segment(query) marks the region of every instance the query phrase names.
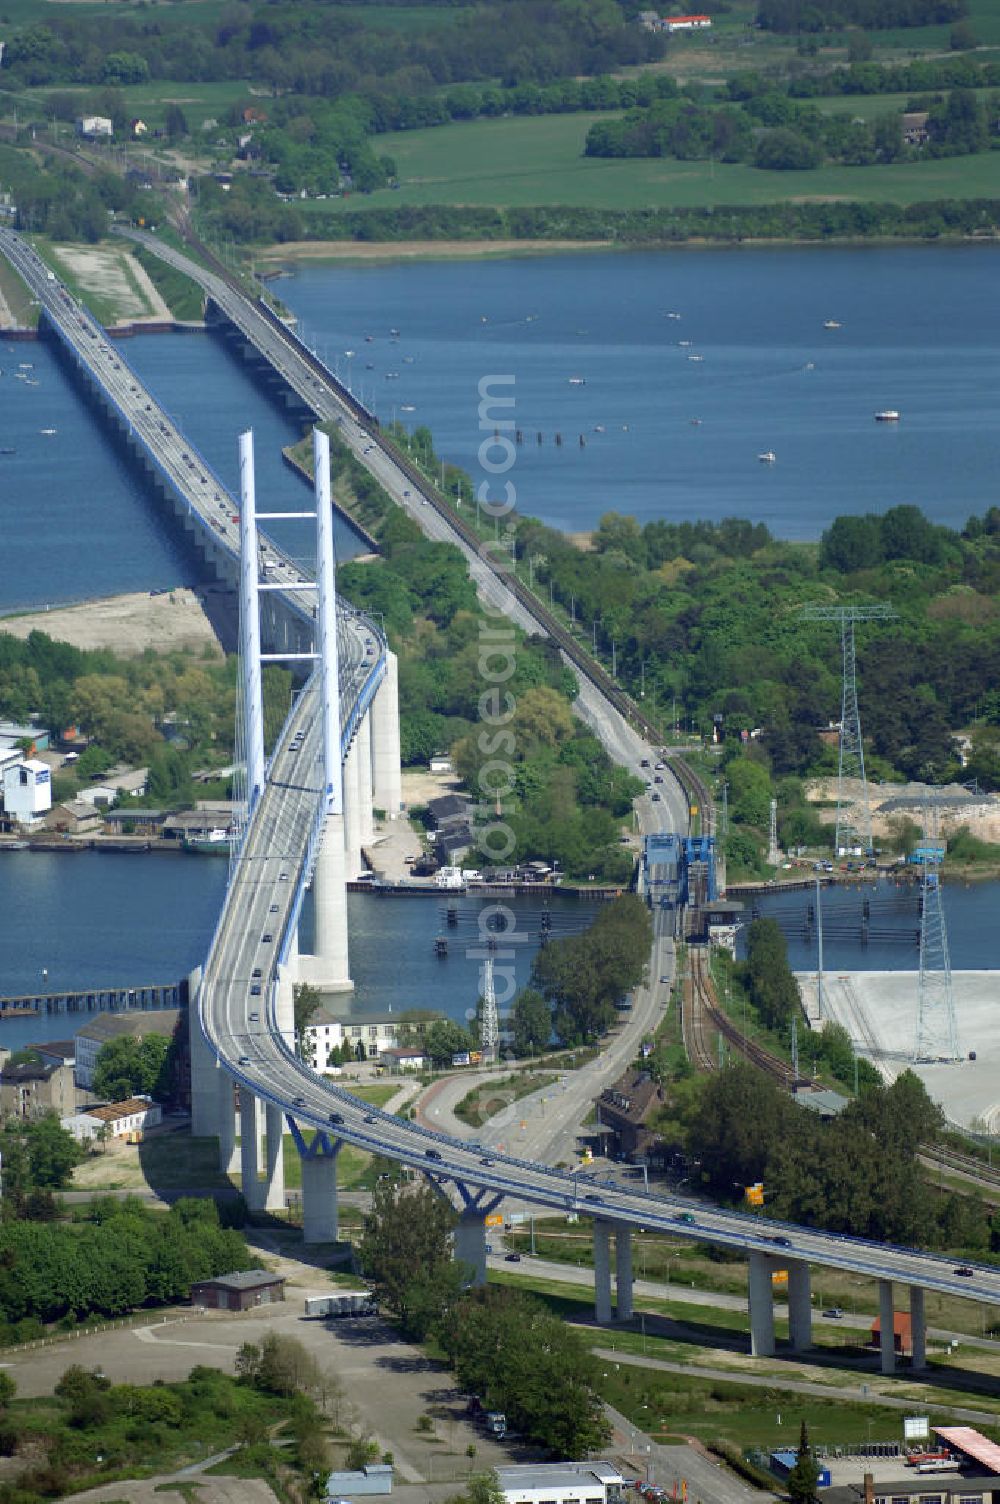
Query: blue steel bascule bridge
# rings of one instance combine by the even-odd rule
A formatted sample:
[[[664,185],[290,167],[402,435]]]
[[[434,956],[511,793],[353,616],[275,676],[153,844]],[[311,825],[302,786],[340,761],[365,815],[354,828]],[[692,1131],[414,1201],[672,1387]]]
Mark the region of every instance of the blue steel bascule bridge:
[[[718,898],[715,839],[712,835],[684,835],[674,832],[655,832],[645,836],[639,882],[640,890],[651,907],[680,912],[687,908],[701,909],[707,904],[714,904]]]

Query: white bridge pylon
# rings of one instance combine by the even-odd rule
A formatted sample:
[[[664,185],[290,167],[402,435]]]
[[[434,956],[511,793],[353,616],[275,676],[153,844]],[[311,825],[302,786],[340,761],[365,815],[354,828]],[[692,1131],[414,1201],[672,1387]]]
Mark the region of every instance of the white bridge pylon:
[[[362,869],[360,831],[370,837],[373,827],[370,805],[376,795],[392,817],[400,805],[398,707],[395,703],[396,673],[388,671],[372,702],[358,720],[345,760],[341,724],[341,675],[328,435],[316,427],[313,431],[315,512],[258,512],[256,506],[252,431],[240,436],[241,514],[240,524],[241,708],[246,747],[248,820],[260,795],[266,774],[263,734],[262,665],[271,662],[318,664],[320,679],[320,768],[323,808],[313,876],[315,929],[313,953],[298,953],[296,941],[288,952],[298,979],[330,992],[350,990],[346,882]],[[260,637],[262,592],[316,592],[314,644],[310,651],[262,652]],[[258,522],[314,518],[316,526],[316,578],[290,574],[286,560],[278,578],[262,576]],[[367,656],[360,640],[372,630],[359,619],[354,626],[339,625],[346,641],[351,630],[358,638],[356,657],[364,664]],[[376,770],[384,774],[373,789],[372,743],[378,739]],[[303,754],[303,772],[313,777],[317,765]],[[361,756],[368,757],[368,769],[358,767]],[[365,798],[367,810],[356,807]]]

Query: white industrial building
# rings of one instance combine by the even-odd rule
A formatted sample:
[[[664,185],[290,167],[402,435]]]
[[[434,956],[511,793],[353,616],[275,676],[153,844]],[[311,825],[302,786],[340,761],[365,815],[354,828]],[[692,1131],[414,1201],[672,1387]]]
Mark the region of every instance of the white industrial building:
[[[622,1504],[627,1483],[617,1468],[607,1461],[565,1462],[530,1464],[499,1468],[496,1473],[507,1504]]]
[[[52,801],[51,774],[48,764],[30,757],[3,768],[3,787],[4,809],[7,817],[25,825],[34,823],[50,810]]]

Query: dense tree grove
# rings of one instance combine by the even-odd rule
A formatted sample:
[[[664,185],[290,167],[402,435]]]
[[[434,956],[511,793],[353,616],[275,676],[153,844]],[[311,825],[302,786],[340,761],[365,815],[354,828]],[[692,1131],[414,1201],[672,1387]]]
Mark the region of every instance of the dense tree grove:
[[[929,101],[926,144],[908,147],[903,141],[901,111],[888,112],[869,121],[853,119],[846,111],[829,113],[778,88],[734,94],[742,103],[704,102],[688,97],[664,101],[594,124],[586,135],[586,155],[605,157],[658,157],[745,162],[765,170],[810,170],[825,161],[854,166],[979,152],[988,149],[996,132],[997,102],[980,100],[970,87],[953,87],[945,97]]]
[[[440,1336],[463,1390],[479,1396],[487,1408],[502,1410],[514,1431],[538,1443],[557,1458],[576,1458],[596,1450],[607,1441],[610,1429],[594,1387],[596,1364],[579,1333],[529,1295],[492,1286],[471,1292],[453,1308]]]
[[[518,547],[545,555],[555,596],[568,607],[572,596],[578,621],[598,620],[598,644],[617,640],[618,672],[636,691],[643,662],[647,705],[652,683],[662,718],[674,695],[684,724],[709,733],[716,713],[724,717],[722,766],[738,816],[760,826],[777,778],[825,769],[829,756],[815,733],[838,717],[840,705],[840,642],[825,624],[803,620],[802,608],[809,603],[876,599],[894,606],[899,620],[858,633],[858,679],[863,723],[876,755],[876,771],[943,782],[958,771],[952,732],[974,724],[973,771],[989,787],[1000,787],[1000,709],[995,692],[1000,665],[1000,627],[990,602],[1000,583],[1000,511],[971,519],[960,533],[930,523],[916,507],[898,505],[879,518],[837,518],[818,547],[780,542],[743,520],[712,524],[640,524],[612,513],[603,518],[587,554],[561,535],[527,518],[518,525]],[[741,743],[738,733],[750,729],[761,732],[753,742]]]
[[[932,240],[994,235],[1000,222],[1000,199],[933,200],[906,205],[889,202],[853,202],[840,200],[687,208],[625,209],[554,205],[496,208],[438,205],[311,212],[304,228],[309,239],[340,241],[477,240],[540,239],[602,241],[624,245],[673,245],[693,241],[735,245],[747,240],[762,241],[868,239]],[[219,231],[240,240],[259,238],[245,230],[242,215],[223,202],[213,220]]]
[[[222,1227],[214,1203],[204,1200],[180,1200],[166,1213],[150,1212],[136,1200],[116,1201],[108,1199],[90,1203],[85,1220],[72,1223],[0,1222],[0,1320],[8,1326],[30,1317],[43,1322],[94,1315],[116,1316],[144,1305],[164,1304],[187,1298],[192,1282],[213,1275],[257,1266],[240,1232]]]
[[[503,83],[546,81],[559,77],[597,74],[659,58],[664,41],[629,23],[615,0],[499,0],[488,8],[461,7],[444,24],[404,30],[375,24],[336,5],[317,7],[291,0],[280,3],[225,6],[208,21],[190,22],[186,16],[47,14],[43,20],[11,29],[3,67],[19,85],[70,84],[110,85],[161,78],[196,81],[256,79],[278,91],[331,98],[355,91],[391,101],[397,94],[470,80],[494,80],[498,71],[497,35],[517,40],[504,47],[500,71]]]
[[[47,157],[42,167],[33,153],[4,147],[0,151],[0,172],[17,208],[15,227],[22,230],[44,232],[56,240],[76,240],[95,242],[107,233],[109,212],[118,211],[136,215],[156,213],[156,201],[147,193],[140,198],[137,190],[115,173],[102,171],[86,178],[72,163],[54,156]]]
[[[566,1045],[589,1043],[607,1031],[615,1015],[615,1004],[643,979],[652,939],[652,926],[647,908],[639,898],[628,894],[602,908],[591,926],[583,934],[552,941],[538,951],[532,970],[532,981],[551,1008],[554,1033]]]
[[[820,3],[816,0],[758,0],[757,21],[762,28],[780,32],[815,32],[840,29],[853,25],[872,29],[920,26],[947,23],[965,16],[967,12],[966,0],[837,0],[834,5]]]
[[[983,1252],[990,1247],[989,1211],[978,1197],[941,1193],[924,1179],[917,1157],[920,1143],[934,1140],[942,1129],[942,1116],[917,1077],[907,1070],[889,1087],[873,1083],[836,1118],[827,1123],[807,1112],[754,1067],[740,1063],[703,1080],[697,1093],[686,1101],[686,1150],[698,1161],[705,1188],[722,1199],[732,1199],[736,1188],[763,1181],[768,1213],[780,1219],[889,1242]]]
[[[34,630],[23,641],[0,631],[0,714],[24,722],[34,712],[57,737],[72,725],[90,741],[74,770],[81,781],[100,774],[117,761],[148,766],[147,798],[151,806],[173,808],[194,798],[193,770],[230,760],[235,722],[236,660],[178,652],[121,658],[109,650],[80,650]],[[287,713],[291,680],[286,669],[269,664],[264,671],[265,739],[270,746]],[[64,797],[69,774],[58,774],[52,791],[57,799]]]
[[[99,1050],[93,1075],[93,1089],[95,1094],[106,1101],[117,1102],[139,1094],[148,1095],[163,1103],[169,1098],[172,1088],[170,1042],[163,1034],[150,1033],[141,1039],[125,1036],[109,1040]]]

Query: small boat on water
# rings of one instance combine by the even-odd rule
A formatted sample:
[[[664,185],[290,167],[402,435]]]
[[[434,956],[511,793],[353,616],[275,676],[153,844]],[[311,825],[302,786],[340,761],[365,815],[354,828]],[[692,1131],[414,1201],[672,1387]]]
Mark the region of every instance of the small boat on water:
[[[579,376],[571,376],[568,380],[568,384],[575,386],[581,386],[586,384],[586,379]]]
[[[776,462],[776,454],[772,449],[758,454],[757,458],[761,463],[772,464]]]
[[[400,332],[398,328],[390,328],[390,336],[398,339]]]
[[[831,330],[835,330],[842,327],[840,322],[832,319],[829,319],[824,321],[823,325],[824,329]]]
[[[679,312],[671,311],[666,313],[666,317],[673,320],[678,320],[681,318],[681,314]]]
[[[49,428],[44,428],[39,431],[41,435],[52,436],[57,433],[57,429],[53,427],[47,427]]]
[[[892,409],[885,409],[879,411],[874,414],[875,421],[879,423],[894,423],[900,421],[900,415],[899,411]]]
[[[2,446],[0,449],[0,455],[12,455],[16,453],[16,448],[9,446]]]
[[[594,432],[599,433],[605,433],[605,426],[601,424],[594,425]]]
[[[687,358],[691,362],[699,363],[703,362],[704,358],[701,354],[689,354]]]
[[[400,411],[408,413],[416,411],[415,406],[411,404],[401,405]]]

